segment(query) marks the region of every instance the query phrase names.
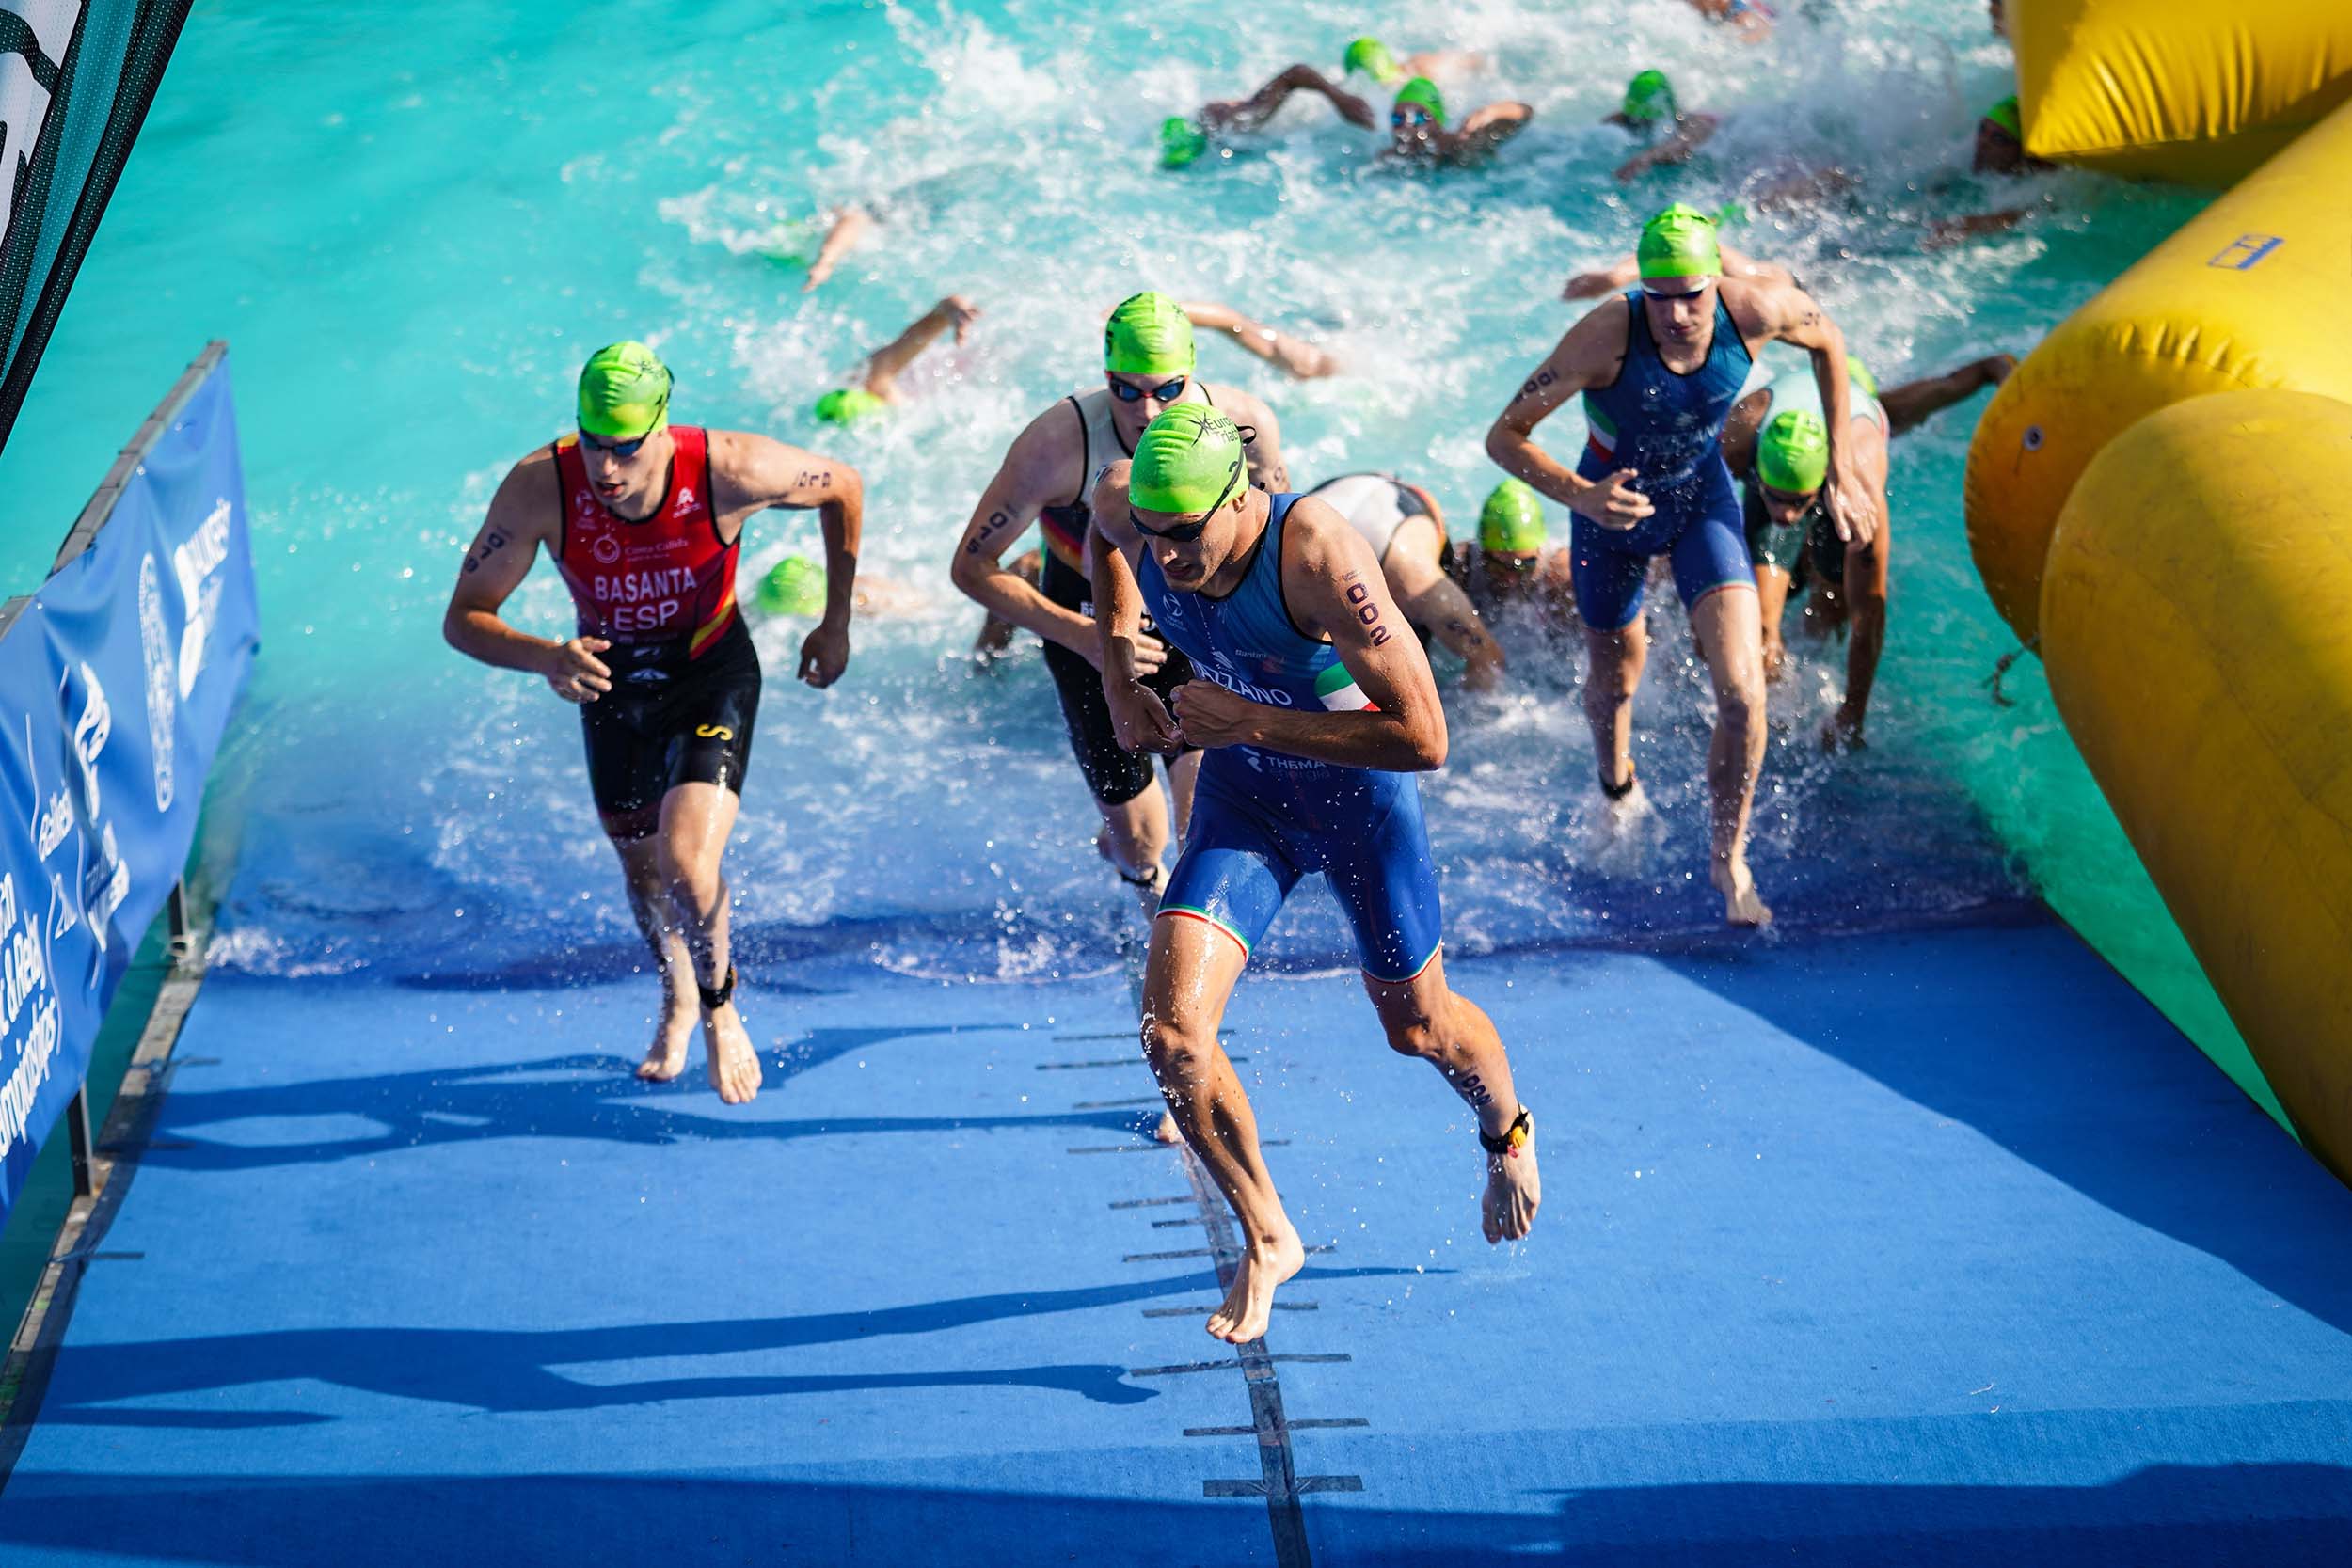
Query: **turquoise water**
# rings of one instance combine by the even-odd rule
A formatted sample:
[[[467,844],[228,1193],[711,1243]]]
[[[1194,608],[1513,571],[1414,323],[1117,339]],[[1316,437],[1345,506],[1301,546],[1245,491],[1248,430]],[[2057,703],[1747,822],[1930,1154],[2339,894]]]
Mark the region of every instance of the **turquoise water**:
[[[1915,222],[1993,199],[1964,177],[1975,116],[2008,88],[2009,56],[1972,5],[1801,6],[1772,46],[1744,48],[1677,5],[1489,3],[1452,9],[1443,39],[1402,5],[1298,4],[1230,12],[1041,5],[639,4],[445,8],[199,4],[1,470],[13,503],[8,579],[29,584],[117,444],[209,336],[232,342],[266,628],[252,700],[221,782],[243,808],[246,877],[227,913],[220,960],[286,974],[623,961],[631,939],[588,813],[573,714],[532,681],[467,665],[437,636],[448,584],[500,476],[564,425],[578,362],[609,339],[649,338],[677,370],[682,418],[804,440],[859,463],[869,485],[867,568],[908,585],[914,611],[860,624],[850,677],[821,697],[783,679],[796,628],[762,628],[771,675],[734,875],[748,940],[770,955],[851,942],[914,973],[1017,975],[1100,966],[1119,911],[1035,650],[981,677],[961,663],[977,613],[946,582],[946,553],[1007,440],[1028,415],[1090,377],[1101,310],[1139,286],[1224,299],[1341,355],[1351,374],[1285,385],[1222,344],[1203,348],[1210,375],[1254,386],[1280,409],[1296,476],[1392,467],[1466,514],[1493,481],[1481,437],[1512,388],[1572,319],[1559,282],[1622,251],[1647,208],[1736,193],[1764,158],[1838,151],[1865,184],[1843,205],[1747,230],[1741,243],[1795,265],[1885,381],[2035,343],[2041,332],[2194,210],[2197,198],[2060,175],[2042,185],[2053,210],[2013,237],[1929,256]],[[1812,656],[1783,694],[1758,831],[1757,871],[1791,925],[1871,926],[1999,907],[2039,879],[2086,928],[2169,931],[2029,670],[2014,709],[1991,708],[1978,683],[2010,644],[1968,564],[1958,502],[1972,403],[1896,448],[1897,616],[1868,754],[1833,767],[1808,746],[1843,659]],[[1711,927],[1695,774],[1709,705],[1677,628],[1652,671],[1639,743],[1665,827],[1645,863],[1602,875],[1583,856],[1592,762],[1566,671],[1534,669],[1513,696],[1454,704],[1454,762],[1429,788],[1456,945],[1647,939]],[[1368,139],[1299,104],[1226,164],[1168,176],[1152,166],[1155,122],[1369,27],[1402,47],[1475,46],[1497,61],[1453,98],[1523,97],[1539,118],[1490,169],[1420,176],[1375,166]],[[926,358],[899,418],[847,437],[814,427],[807,404],[934,298],[968,293],[987,312],[970,345]],[[1629,147],[1599,121],[1634,69],[1670,64],[1686,104],[1735,113],[1715,158],[1624,191],[1607,177]],[[825,203],[882,201],[885,235],[814,295],[777,260]],[[1311,899],[1277,942],[1302,962],[1342,955],[1337,918]],[[812,521],[770,515],[755,527],[750,567],[816,542]],[[2186,1007],[2202,988],[2156,941],[2136,977]],[[537,630],[564,622],[562,590],[543,566],[514,607]],[[1572,416],[1549,427],[1555,451],[1581,439]]]

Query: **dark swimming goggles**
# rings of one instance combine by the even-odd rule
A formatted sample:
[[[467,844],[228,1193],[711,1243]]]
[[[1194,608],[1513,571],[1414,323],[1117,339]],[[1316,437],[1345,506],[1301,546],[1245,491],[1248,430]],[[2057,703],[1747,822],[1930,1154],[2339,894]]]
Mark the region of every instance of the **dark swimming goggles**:
[[[1150,527],[1141,521],[1131,504],[1128,521],[1136,531],[1145,536],[1178,544],[1191,543],[1199,539],[1216,513],[1234,492],[1247,471],[1246,459],[1237,459],[1236,465],[1225,486],[1210,508],[1197,520],[1162,530]]]
[[[637,437],[626,440],[612,441],[601,440],[581,428],[578,433],[580,442],[584,448],[608,454],[622,460],[633,458],[655,432],[650,430]]]
[[[1188,372],[1174,380],[1148,389],[1124,381],[1106,377],[1111,391],[1120,402],[1133,404],[1149,396],[1164,403],[1171,403],[1181,394],[1190,376]]]

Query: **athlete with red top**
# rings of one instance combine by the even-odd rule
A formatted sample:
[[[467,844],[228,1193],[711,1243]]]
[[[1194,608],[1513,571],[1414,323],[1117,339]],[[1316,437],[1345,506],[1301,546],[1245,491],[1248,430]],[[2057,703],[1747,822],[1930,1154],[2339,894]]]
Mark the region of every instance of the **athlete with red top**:
[[[739,805],[760,691],[760,663],[737,605],[735,579],[744,521],[765,507],[819,510],[827,555],[827,610],[803,644],[799,676],[816,688],[829,687],[845,670],[864,500],[856,469],[758,435],[669,425],[670,372],[645,345],[624,341],[600,350],[582,370],[577,432],[524,457],[503,481],[465,562],[444,619],[444,637],[460,652],[493,666],[533,672],[581,710],[591,788],[602,825],[621,861],[632,911],[663,982],[664,1011],[638,1076],[667,1081],[681,1072],[696,1020],[703,1025],[712,1084],[728,1104],[750,1101],[762,1082],[757,1057],[732,1000],[736,977],[728,954],[728,895],[719,865]],[[577,606],[578,634],[561,641],[533,637],[508,625],[499,613],[545,546]]]

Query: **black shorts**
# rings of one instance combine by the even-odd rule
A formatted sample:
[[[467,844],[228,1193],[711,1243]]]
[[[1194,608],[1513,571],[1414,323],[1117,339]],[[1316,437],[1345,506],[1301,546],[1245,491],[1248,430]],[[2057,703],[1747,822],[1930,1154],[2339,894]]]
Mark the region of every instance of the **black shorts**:
[[[1098,670],[1082,656],[1049,641],[1044,645],[1045,661],[1054,678],[1073,749],[1091,794],[1104,804],[1123,804],[1140,795],[1154,780],[1151,754],[1125,751],[1119,746]],[[1042,565],[1040,586],[1046,598],[1062,607],[1091,615],[1090,582],[1049,551]],[[1167,702],[1177,689],[1193,678],[1193,669],[1183,654],[1170,646],[1166,663],[1142,683]]]
[[[616,645],[603,657],[613,672],[613,689],[580,709],[592,796],[599,812],[610,818],[657,807],[670,790],[688,783],[716,784],[740,796],[748,767],[761,684],[760,665],[751,638],[739,618],[703,657],[687,663],[642,654],[632,661],[629,648]]]

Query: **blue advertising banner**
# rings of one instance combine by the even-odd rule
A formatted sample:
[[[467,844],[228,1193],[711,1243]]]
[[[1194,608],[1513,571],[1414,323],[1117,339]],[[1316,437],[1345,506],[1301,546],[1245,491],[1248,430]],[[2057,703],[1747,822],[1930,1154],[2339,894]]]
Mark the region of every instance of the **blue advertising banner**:
[[[12,1205],[41,1144],[81,1083],[103,1012],[139,941],[180,877],[193,840],[206,778],[257,643],[257,610],[230,385],[224,358],[157,435],[87,549],[54,574],[0,638],[0,1221]]]

